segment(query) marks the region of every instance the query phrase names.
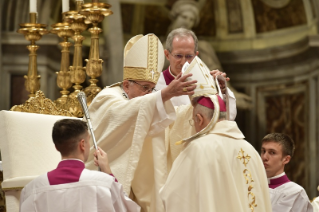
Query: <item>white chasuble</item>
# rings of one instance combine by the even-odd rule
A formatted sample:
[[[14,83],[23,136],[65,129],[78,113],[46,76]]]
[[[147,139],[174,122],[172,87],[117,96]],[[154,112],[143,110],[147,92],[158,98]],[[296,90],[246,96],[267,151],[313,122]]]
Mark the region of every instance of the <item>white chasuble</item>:
[[[20,212],[66,212],[64,211],[73,212],[85,211],[96,212],[136,212],[140,211],[140,207],[125,195],[121,185],[115,181],[113,177],[102,172],[92,171],[84,169],[81,174],[79,182],[55,185],[50,186],[47,174],[43,174],[25,186],[21,193],[20,202]]]
[[[180,153],[174,162],[165,184],[160,193],[166,211],[171,212],[183,211],[184,212],[245,212],[249,211],[260,212],[271,212],[271,206],[268,189],[268,185],[265,170],[258,152],[245,140],[243,135],[238,128],[236,123],[232,121],[222,121],[217,123],[209,133],[201,136],[193,141],[186,143],[185,149]]]
[[[159,189],[165,182],[167,174],[167,163],[165,143],[165,128],[171,124],[175,119],[175,109],[169,100],[163,104],[160,91],[131,99],[127,99],[124,92],[120,86],[104,88],[93,100],[89,108],[89,112],[98,146],[107,152],[111,168],[114,175],[123,186],[125,192],[142,207],[142,211],[162,211],[163,207],[160,199],[158,195]],[[94,169],[93,160],[93,147],[87,164],[87,168]]]

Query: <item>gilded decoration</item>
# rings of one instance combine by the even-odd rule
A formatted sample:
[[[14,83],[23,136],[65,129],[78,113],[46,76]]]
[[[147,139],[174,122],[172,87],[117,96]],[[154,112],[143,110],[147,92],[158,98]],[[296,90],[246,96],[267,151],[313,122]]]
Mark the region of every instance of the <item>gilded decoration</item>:
[[[248,185],[247,191],[248,191],[247,195],[249,204],[249,209],[250,207],[251,212],[254,212],[254,209],[257,207],[255,194],[252,191],[254,187],[253,185],[254,181],[251,172],[247,169],[245,168],[243,171],[243,175],[245,179],[246,185]],[[246,167],[249,162],[251,158],[247,153],[245,157],[245,152],[241,147],[241,149],[238,154],[237,159],[239,159],[243,164]]]
[[[17,105],[13,106],[10,110],[12,111],[25,112],[42,114],[55,115],[69,116],[72,117],[73,115],[68,111],[61,109],[58,108],[50,99],[46,98],[45,97],[44,93],[40,90],[38,92],[37,90],[35,97],[30,97],[25,103],[21,105]]]
[[[237,157],[239,160],[243,160],[243,164],[245,165],[245,168],[248,163],[251,157],[250,157],[247,153],[245,157],[244,152],[242,149],[241,149]]]
[[[303,0],[291,0],[288,5],[282,8],[275,8],[267,5],[260,0],[252,0],[252,5],[253,7],[257,33],[262,33],[290,27],[302,25],[307,24],[307,20]]]
[[[149,35],[148,38],[148,75],[148,79],[151,79],[151,81],[157,83],[160,73],[159,75],[158,71],[158,44],[157,40],[158,38],[153,35]]]

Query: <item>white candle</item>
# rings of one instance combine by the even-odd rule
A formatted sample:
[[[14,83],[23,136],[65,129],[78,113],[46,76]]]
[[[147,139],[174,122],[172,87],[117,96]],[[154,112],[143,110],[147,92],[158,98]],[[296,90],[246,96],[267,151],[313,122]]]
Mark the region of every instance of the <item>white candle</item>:
[[[37,0],[30,0],[30,13],[37,13]]]
[[[83,2],[83,0],[75,0],[78,1]]]
[[[62,13],[70,11],[69,10],[69,0],[62,0]]]

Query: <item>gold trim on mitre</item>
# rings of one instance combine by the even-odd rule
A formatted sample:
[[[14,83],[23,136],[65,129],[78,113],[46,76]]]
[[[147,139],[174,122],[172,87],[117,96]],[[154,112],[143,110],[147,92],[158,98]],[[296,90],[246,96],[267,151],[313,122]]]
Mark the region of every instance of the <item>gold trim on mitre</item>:
[[[149,34],[148,37],[148,52],[147,57],[148,55],[147,62],[147,67],[129,67],[125,66],[124,69],[123,76],[123,80],[136,80],[154,82],[156,85],[161,73],[158,72],[158,42],[160,42],[158,38],[153,34]],[[136,42],[137,40],[138,39],[133,40]],[[131,48],[134,44],[130,46]]]

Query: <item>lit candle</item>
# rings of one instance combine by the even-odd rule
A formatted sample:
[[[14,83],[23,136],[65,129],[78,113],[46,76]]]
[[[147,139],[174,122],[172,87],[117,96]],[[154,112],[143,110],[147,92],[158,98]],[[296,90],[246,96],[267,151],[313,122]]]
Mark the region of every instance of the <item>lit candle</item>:
[[[62,13],[69,11],[69,0],[62,0]]]
[[[37,13],[37,0],[30,0],[30,13]]]

